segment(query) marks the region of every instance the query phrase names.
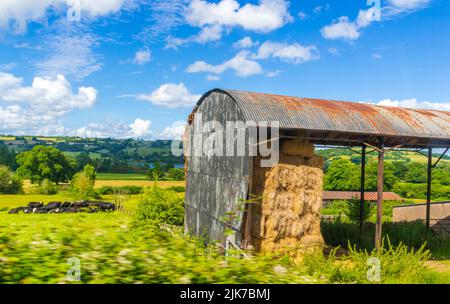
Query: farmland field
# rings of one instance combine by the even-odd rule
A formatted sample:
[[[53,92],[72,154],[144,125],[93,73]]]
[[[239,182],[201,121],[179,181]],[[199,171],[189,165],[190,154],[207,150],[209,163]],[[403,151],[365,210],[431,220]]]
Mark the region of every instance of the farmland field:
[[[136,173],[97,173],[97,177],[96,175],[97,180],[149,180],[148,176],[146,174]]]

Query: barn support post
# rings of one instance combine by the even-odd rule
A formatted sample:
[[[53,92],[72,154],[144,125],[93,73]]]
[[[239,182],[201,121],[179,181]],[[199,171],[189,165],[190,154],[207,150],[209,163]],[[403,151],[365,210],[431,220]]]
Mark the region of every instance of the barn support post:
[[[432,172],[432,149],[430,146],[428,149],[428,156],[427,175],[427,194],[426,213],[426,227],[430,229],[430,219],[431,199],[431,192]]]
[[[376,222],[375,241],[375,246],[378,251],[381,247],[382,237],[382,207],[383,197],[384,175],[384,139],[380,138],[379,142],[378,157],[378,165],[377,188],[377,218]]]
[[[364,221],[364,212],[365,192],[365,178],[366,158],[366,146],[362,144],[361,163],[361,176],[360,181],[361,179],[360,194],[360,211],[359,218],[360,230],[361,232],[363,227]]]

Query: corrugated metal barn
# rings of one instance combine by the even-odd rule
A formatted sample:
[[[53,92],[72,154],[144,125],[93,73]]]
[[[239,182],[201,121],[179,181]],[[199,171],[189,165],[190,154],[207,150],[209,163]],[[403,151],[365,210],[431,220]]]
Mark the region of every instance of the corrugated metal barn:
[[[240,201],[251,198],[252,170],[253,156],[247,155],[234,157],[209,155],[196,155],[192,148],[195,140],[196,125],[195,120],[200,117],[202,123],[216,121],[224,125],[229,121],[276,121],[279,125],[279,136],[269,140],[282,140],[294,138],[305,138],[315,145],[355,147],[361,148],[364,160],[367,148],[379,154],[379,180],[383,181],[383,165],[384,151],[389,148],[423,150],[428,151],[429,174],[431,179],[431,152],[433,148],[450,148],[450,112],[425,110],[418,110],[379,106],[361,103],[323,100],[226,90],[215,89],[204,94],[194,108],[189,118],[190,127],[186,135],[188,154],[186,158],[187,165],[186,214],[185,227],[187,232],[225,243],[225,230],[227,225],[223,218],[233,212],[234,217],[230,226],[234,230],[233,241],[241,248],[246,237],[245,230],[248,209],[237,208]],[[365,161],[361,161],[362,179],[364,179]],[[363,186],[361,192],[361,202],[365,201]],[[383,191],[381,182],[378,193],[382,196]],[[382,197],[379,200],[379,212],[381,212]],[[208,132],[215,131],[213,126]],[[381,217],[379,227],[381,235]]]

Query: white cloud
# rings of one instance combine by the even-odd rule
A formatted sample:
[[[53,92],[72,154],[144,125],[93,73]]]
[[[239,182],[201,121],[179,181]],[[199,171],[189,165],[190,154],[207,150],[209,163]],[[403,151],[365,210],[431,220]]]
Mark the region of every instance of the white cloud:
[[[14,75],[0,72],[0,130],[10,130],[15,132],[36,131],[45,127],[59,125],[59,120],[66,114],[76,109],[81,109],[90,108],[95,104],[97,97],[97,90],[92,87],[79,87],[77,93],[73,93],[71,85],[64,76],[60,75],[53,77],[35,77],[31,86],[24,86],[22,78],[15,77]]]
[[[246,49],[251,48],[254,46],[258,45],[258,42],[255,42],[251,39],[253,38],[246,36],[248,37],[245,37],[240,40],[239,40],[233,44],[233,47],[242,49]]]
[[[92,51],[98,43],[98,38],[82,25],[70,26],[65,20],[55,23],[56,33],[50,35],[44,39],[45,48],[47,53],[46,57],[35,64],[38,75],[55,76],[61,73],[67,77],[73,77],[79,80],[84,78],[101,69],[102,65],[100,62],[101,56]]]
[[[169,36],[167,39],[166,49],[171,48],[175,49],[179,46],[194,42],[203,44],[208,42],[220,40],[224,31],[229,31],[235,27],[239,27],[249,31],[253,31],[263,33],[267,33],[277,29],[294,19],[288,12],[288,2],[284,0],[260,0],[258,4],[246,4],[242,6],[235,0],[222,0],[217,3],[212,3],[202,0],[192,0],[185,10],[184,15],[185,19],[189,25],[202,29],[198,34],[185,38],[180,38]]]
[[[276,71],[271,71],[266,74],[267,77],[272,78],[277,76],[282,72],[279,70],[274,70]]]
[[[151,133],[151,121],[149,120],[144,120],[137,118],[133,123],[129,125],[130,129],[130,133],[132,137],[139,138],[144,138],[150,135]]]
[[[393,6],[398,8],[409,9],[415,9],[426,6],[427,5],[432,1],[430,0],[388,0],[389,4]]]
[[[201,96],[191,94],[187,87],[182,83],[177,84],[173,83],[167,83],[162,85],[151,93],[149,95],[145,94],[141,94],[137,96],[137,99],[140,100],[148,101],[156,105],[169,108],[187,107],[191,107],[198,101]]]
[[[186,121],[177,121],[172,124],[172,125],[167,127],[160,133],[158,137],[159,139],[172,140],[182,140],[183,136],[185,132],[185,129],[187,125]]]
[[[255,61],[248,58],[250,54],[248,51],[241,51],[234,57],[229,60],[222,63],[218,65],[212,65],[207,63],[203,61],[198,61],[192,64],[185,70],[189,73],[193,73],[206,72],[216,74],[221,74],[228,70],[233,70],[237,76],[242,77],[246,77],[262,73],[262,68],[259,63]]]
[[[133,60],[133,63],[140,65],[143,65],[149,62],[150,62],[152,57],[151,52],[148,48],[143,48],[145,49],[138,50],[135,54],[135,56]]]
[[[297,15],[300,19],[301,20],[306,20],[309,16],[309,15],[302,11],[300,11]]]
[[[315,45],[311,45],[307,46],[303,46],[297,43],[290,44],[265,41],[259,48],[256,55],[254,55],[254,59],[267,59],[272,57],[281,59],[281,60],[297,64],[319,59],[320,57],[319,53]]]
[[[219,81],[220,79],[220,77],[216,75],[207,75],[206,79],[209,81]]]
[[[338,21],[330,25],[325,26],[321,29],[321,33],[324,38],[333,40],[338,39],[355,40],[360,37],[359,29],[356,23],[350,22],[348,16],[343,16],[338,19]]]
[[[72,3],[76,1],[60,0],[22,0],[18,1],[14,0],[2,0],[0,3],[0,29],[10,29],[16,33],[22,33],[26,30],[28,22],[46,22],[48,15],[52,12],[61,15],[65,15],[69,7],[74,7]],[[125,3],[125,0],[98,0],[94,1],[90,0],[80,0],[81,18],[91,18],[108,15],[119,11]]]
[[[212,3],[201,0],[192,0],[186,12],[186,19],[190,25],[201,27],[209,25],[220,25],[228,27],[238,26],[248,30],[263,32],[267,33],[281,27],[292,19],[288,11],[288,5],[287,1],[281,0],[260,0],[258,5],[251,4],[247,4],[241,7],[239,3],[235,0],[223,0],[217,3]]]
[[[213,25],[211,26],[207,26],[203,27],[201,31],[197,34],[186,38],[180,38],[169,36],[166,39],[166,45],[163,49],[173,49],[177,50],[179,46],[186,45],[190,43],[196,42],[197,43],[204,44],[208,42],[216,41],[221,39],[222,35],[223,28],[219,25]]]
[[[340,55],[340,51],[336,48],[335,47],[331,47],[327,49],[328,52],[333,55],[338,56]]]
[[[373,55],[372,53],[372,58],[375,59],[382,59],[383,58],[381,54],[375,53]]]
[[[314,7],[313,11],[315,14],[319,14],[322,13],[322,12],[330,9],[330,4],[325,4],[327,5],[321,5]]]
[[[378,105],[394,107],[400,107],[416,109],[426,109],[435,110],[450,111],[450,103],[437,103],[425,101],[419,101],[415,98],[412,99],[398,100],[385,99],[377,103]]]
[[[388,0],[388,4],[382,7],[380,12],[376,12],[377,8],[374,6],[366,10],[360,10],[355,21],[350,21],[349,17],[345,16],[341,17],[335,22],[322,28],[321,33],[324,38],[333,40],[338,39],[342,39],[351,41],[356,40],[361,36],[360,30],[367,27],[375,21],[388,20],[396,16],[410,13],[420,9],[424,8],[431,3],[431,0]],[[380,16],[381,19],[376,18]]]

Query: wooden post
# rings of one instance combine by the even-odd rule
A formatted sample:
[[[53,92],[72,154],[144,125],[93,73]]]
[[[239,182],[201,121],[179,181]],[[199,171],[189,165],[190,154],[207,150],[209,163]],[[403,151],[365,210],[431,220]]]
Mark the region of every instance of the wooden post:
[[[364,221],[364,213],[365,193],[365,177],[366,157],[366,146],[364,145],[362,146],[361,161],[361,175],[360,182],[361,180],[360,193],[360,214],[359,218],[360,230],[361,232],[363,227]]]
[[[384,139],[380,137],[379,144],[378,164],[377,189],[377,218],[376,222],[375,241],[375,246],[378,251],[381,247],[382,235],[382,204],[383,200],[384,168]]]
[[[431,197],[431,192],[432,172],[432,149],[431,146],[428,150],[428,159],[427,178],[427,194],[426,213],[426,227],[430,229],[430,217]]]

